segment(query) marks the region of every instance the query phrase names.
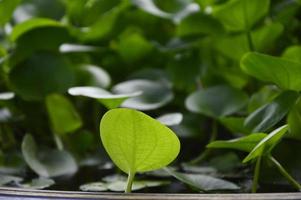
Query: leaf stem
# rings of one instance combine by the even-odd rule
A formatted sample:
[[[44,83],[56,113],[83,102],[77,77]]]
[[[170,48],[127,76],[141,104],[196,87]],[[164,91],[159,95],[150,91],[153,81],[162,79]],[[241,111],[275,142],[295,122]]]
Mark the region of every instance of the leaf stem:
[[[252,185],[252,193],[256,193],[258,187],[258,183],[260,172],[261,163],[262,159],[262,156],[260,156],[257,160],[256,162],[254,175]]]
[[[56,135],[58,134],[53,133],[53,136],[57,149],[61,151],[64,149],[64,146],[62,141],[60,137],[61,136]]]
[[[133,181],[134,181],[135,173],[134,173],[130,171],[128,175],[127,184],[125,191],[125,193],[131,193],[132,189]]]
[[[200,155],[188,163],[192,165],[200,163],[204,161],[210,154],[212,150],[213,149],[205,149]],[[217,133],[218,125],[216,121],[217,120],[213,120],[212,126],[212,130],[211,135],[209,140],[209,144],[210,143],[216,140],[217,136]]]
[[[275,165],[280,172],[287,180],[291,185],[299,191],[301,191],[301,185],[286,171],[283,167],[274,157],[270,155],[269,157],[268,157],[271,162]]]

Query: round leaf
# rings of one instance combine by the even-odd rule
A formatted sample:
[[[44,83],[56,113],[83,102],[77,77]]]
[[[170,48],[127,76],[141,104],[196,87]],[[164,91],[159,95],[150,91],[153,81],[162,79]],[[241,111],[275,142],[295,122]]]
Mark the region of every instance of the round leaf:
[[[107,112],[103,117],[100,124],[100,134],[102,142],[106,150],[113,161],[120,169],[126,173],[130,173],[150,171],[164,167],[174,160],[178,154],[180,149],[180,142],[176,135],[168,128],[163,125],[159,122],[141,112],[129,109],[122,108],[120,109],[114,109]]]
[[[138,79],[136,80],[132,80],[121,83],[118,84],[114,86],[112,90],[114,93],[121,94],[131,93],[139,91],[142,91],[142,95],[133,98],[127,99],[127,100],[123,102],[121,106],[124,107],[131,108],[139,110],[153,110],[161,107],[165,105],[170,102],[173,98],[173,94],[169,86],[166,85],[158,82],[147,80]]]
[[[77,96],[83,96],[96,99],[106,106],[106,107],[110,109],[118,107],[123,102],[127,99],[133,97],[141,95],[141,92],[139,91],[132,92],[121,94],[114,94],[107,91],[103,89],[95,87],[90,87],[86,86],[88,87],[74,87],[69,89],[68,92],[70,95]]]
[[[77,165],[73,157],[69,153],[65,151],[53,150],[42,150],[38,148],[32,136],[30,135],[25,135],[22,144],[22,153],[25,160],[29,167],[37,174],[42,177],[55,177],[63,175],[72,174],[77,171]]]
[[[246,94],[239,90],[225,85],[220,85],[222,86],[217,86],[209,88],[195,92],[188,96],[185,103],[188,110],[215,118],[223,117],[229,115],[233,114],[241,109],[246,105],[248,98]]]

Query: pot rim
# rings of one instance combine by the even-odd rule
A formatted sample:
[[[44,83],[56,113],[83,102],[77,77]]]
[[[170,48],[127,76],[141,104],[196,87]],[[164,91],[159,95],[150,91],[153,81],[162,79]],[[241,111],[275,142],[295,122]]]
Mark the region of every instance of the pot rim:
[[[18,188],[8,187],[0,187],[0,197],[7,197],[8,200],[10,196],[11,197],[23,197],[24,199],[29,198],[39,198],[43,199],[48,198],[71,199],[84,200],[96,199],[111,200],[118,200],[122,199],[129,200],[177,200],[215,200],[219,199],[228,200],[233,199],[268,200],[278,200],[301,199],[301,193],[262,193],[252,194],[248,193],[226,194],[191,194],[153,193],[135,193],[127,194],[121,193],[99,192],[90,192],[68,191],[44,190],[38,190]]]

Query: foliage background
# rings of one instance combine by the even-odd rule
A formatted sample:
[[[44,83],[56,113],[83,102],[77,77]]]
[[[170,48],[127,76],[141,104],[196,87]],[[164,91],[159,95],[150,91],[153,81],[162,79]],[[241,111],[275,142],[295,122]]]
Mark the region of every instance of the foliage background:
[[[99,121],[103,114],[117,102],[111,103],[111,99],[103,101],[68,94],[68,89],[77,86],[91,86],[121,93],[133,93],[141,90],[145,93],[140,99],[128,102],[127,107],[139,109],[154,117],[169,113],[178,112],[183,114],[183,122],[172,127],[184,144],[178,161],[188,161],[195,157],[197,152],[202,152],[209,141],[216,123],[219,139],[230,139],[256,132],[268,132],[286,123],[290,124],[290,132],[285,140],[275,150],[277,156],[297,179],[301,179],[300,169],[301,159],[297,158],[301,136],[300,128],[301,110],[299,98],[301,70],[300,23],[300,1],[294,0],[163,0],[0,0],[0,37],[1,93],[0,127],[1,161],[2,169],[12,167],[8,156],[19,155],[22,139],[26,133],[32,134],[39,144],[53,148],[62,146],[75,157],[78,162],[88,157],[96,151],[102,151],[96,155],[103,159],[105,153],[99,146]],[[132,82],[122,87],[119,83],[136,79],[150,81],[137,84]],[[275,181],[272,170],[265,171],[268,180]],[[222,155],[226,152],[215,151],[214,156]],[[241,154],[236,154],[235,160],[239,160]],[[256,51],[263,54],[248,53]]]

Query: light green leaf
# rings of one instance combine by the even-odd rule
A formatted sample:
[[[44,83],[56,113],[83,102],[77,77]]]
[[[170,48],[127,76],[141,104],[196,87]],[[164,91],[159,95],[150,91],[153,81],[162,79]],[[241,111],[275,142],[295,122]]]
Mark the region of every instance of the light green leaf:
[[[62,53],[96,53],[100,51],[102,49],[99,47],[86,45],[74,44],[69,44],[68,43],[60,45],[59,50]]]
[[[141,112],[129,109],[122,108],[120,109],[114,109],[107,112],[103,117],[100,124],[100,134],[102,142],[107,152],[113,161],[120,169],[126,173],[132,173],[150,171],[164,167],[173,161],[177,156],[180,150],[180,143],[178,138],[171,130],[152,118],[146,115]]]
[[[254,148],[261,140],[267,136],[267,134],[263,133],[256,133],[243,137],[230,140],[222,141],[214,141],[207,145],[207,148],[220,148],[233,149],[247,152],[251,152]]]
[[[123,107],[135,109],[140,110],[153,110],[161,107],[169,103],[173,98],[173,94],[169,85],[154,81],[139,79],[135,79],[137,80],[131,80],[120,83],[116,85],[112,88],[112,91],[117,94],[122,94],[133,93],[139,91],[143,92],[142,93],[142,94],[136,97],[130,98],[123,102],[121,106]]]
[[[295,62],[287,59],[270,56],[258,53],[248,53],[241,59],[241,68],[248,74],[262,81],[266,82],[270,82],[275,84],[282,89],[292,90],[299,91],[301,90],[301,78],[300,80],[301,72],[301,63]]]
[[[240,187],[233,183],[228,181],[205,175],[196,174],[180,173],[167,168],[164,169],[171,175],[180,181],[185,183],[199,190],[204,191],[208,191],[227,190],[236,190],[240,189]]]
[[[250,29],[262,18],[266,15],[269,9],[270,4],[270,0],[229,0],[229,1],[219,6],[216,6],[213,11],[213,15],[223,23],[225,27],[226,28],[231,31],[245,31]]]
[[[46,97],[46,104],[48,113],[52,126],[54,133],[63,135],[64,134],[72,132],[78,129],[82,126],[82,121],[79,115],[75,109],[73,105],[67,98],[62,95],[57,94],[53,94]]]
[[[260,156],[263,156],[269,154],[273,149],[280,141],[284,135],[288,130],[288,125],[285,125],[278,128],[272,132],[270,133],[256,145],[246,158],[243,161],[243,163],[249,162],[249,161],[254,159]]]
[[[28,166],[36,173],[40,176],[46,178],[51,177],[55,177],[75,173],[77,170],[77,165],[73,157],[68,152],[64,151],[45,149],[38,149],[38,148],[32,136],[28,134],[24,136],[22,143],[22,153],[25,160]]]
[[[105,90],[101,88],[94,87],[90,87],[86,86],[87,87],[74,87],[69,89],[68,92],[70,95],[77,96],[82,96],[91,98],[96,99],[110,109],[116,108],[122,104],[125,100],[129,98],[138,96],[142,94],[142,92],[138,90],[132,92],[121,94],[114,94]]]
[[[22,0],[1,0],[0,3],[0,27],[4,25],[5,25],[5,23],[9,21],[13,13],[13,12],[18,5],[21,1]]]
[[[265,105],[264,105],[253,112],[245,119],[244,126],[251,130],[253,131],[251,132],[264,132],[275,125],[286,116],[286,115],[297,100],[299,96],[300,95],[296,92],[292,91],[285,91],[280,94],[271,102]]]
[[[219,85],[221,86],[216,86],[198,91],[193,93],[189,95],[185,102],[186,107],[191,111],[215,118],[227,116],[232,114],[242,109],[246,104],[248,99],[247,95],[243,92],[237,89],[224,85]]]

